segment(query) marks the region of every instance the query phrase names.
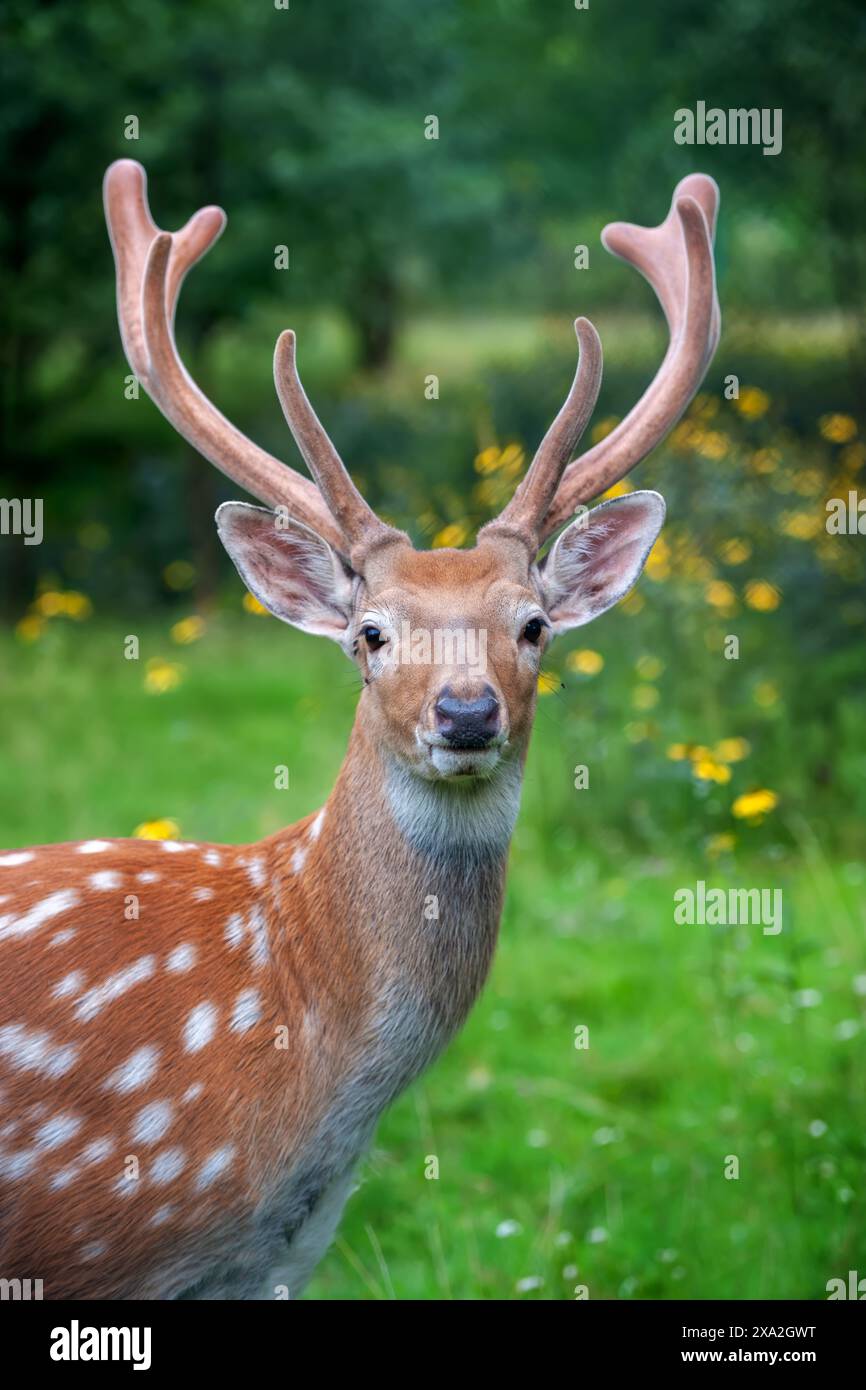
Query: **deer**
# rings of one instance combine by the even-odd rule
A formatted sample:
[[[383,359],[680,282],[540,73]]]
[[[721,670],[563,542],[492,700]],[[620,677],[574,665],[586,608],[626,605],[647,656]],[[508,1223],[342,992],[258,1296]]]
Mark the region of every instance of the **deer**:
[[[276,393],[310,479],[263,451],[225,418],[189,376],[175,346],[174,317],[182,280],[222,233],[227,217],[217,206],[201,209],[175,234],[158,229],[149,210],[145,170],[123,159],[106,170],[103,199],[115,262],[119,331],[132,372],[164,416],[204,457],[264,505],[227,501],[215,513],[219,536],[248,590],[280,621],[336,642],[362,678],[346,759],[324,806],[258,843],[242,845],[104,838],[2,852],[0,862],[0,1274],[41,1277],[46,1299],[297,1299],[331,1243],[382,1111],[434,1061],[462,1026],[488,975],[496,943],[543,654],[556,636],[596,619],[632,589],[664,522],[665,502],[655,490],[629,491],[589,507],[654,449],[684,412],[704,378],[721,332],[713,254],[719,191],[711,177],[694,173],[677,184],[667,217],[655,228],[617,222],[603,229],[602,244],[648,280],[667,320],[669,344],[657,374],[622,422],[579,456],[575,450],[595,407],[603,369],[600,337],[587,318],[575,320],[579,359],[570,391],[509,502],[467,548],[415,549],[408,535],[378,517],[358,490],[300,384],[293,331],[282,332],[273,358]],[[407,624],[412,632],[485,633],[483,662],[454,644],[431,661],[396,654]],[[136,922],[123,913],[131,894],[139,908]]]

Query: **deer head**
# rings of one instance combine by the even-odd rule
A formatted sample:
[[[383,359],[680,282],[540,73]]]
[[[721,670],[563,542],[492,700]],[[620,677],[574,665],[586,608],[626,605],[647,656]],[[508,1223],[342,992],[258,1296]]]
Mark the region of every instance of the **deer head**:
[[[126,159],[111,166],[105,180],[106,211],[115,258],[121,335],[132,368],[158,407],[198,450],[268,507],[230,501],[216,512],[219,535],[249,590],[282,621],[338,642],[364,678],[361,706],[367,733],[385,758],[428,781],[489,777],[504,760],[523,760],[532,722],[540,660],[554,636],[593,620],[623,597],[636,581],[665,518],[664,500],[655,491],[635,491],[587,510],[585,504],[607,490],[653,449],[684,411],[701,383],[721,331],[712,250],[718,199],[717,185],[706,175],[690,175],[677,186],[667,218],[655,229],[614,223],[602,233],[606,248],[641,271],[657,294],[671,331],[668,351],[652,384],[613,432],[577,459],[572,456],[595,406],[601,380],[602,346],[591,322],[575,321],[580,356],[572,388],[505,511],[481,530],[473,550],[416,551],[406,535],[381,521],[363,499],[304,393],[298,374],[294,333],[283,332],[274,353],[276,389],[290,430],[314,480],[310,481],[261,450],[237,431],[196,387],[180,361],[172,332],[177,297],[186,272],[216,240],[226,222],[221,209],[205,207],[174,235],[158,230],[148,210],[144,169]],[[540,561],[539,550],[559,530],[557,539]]]

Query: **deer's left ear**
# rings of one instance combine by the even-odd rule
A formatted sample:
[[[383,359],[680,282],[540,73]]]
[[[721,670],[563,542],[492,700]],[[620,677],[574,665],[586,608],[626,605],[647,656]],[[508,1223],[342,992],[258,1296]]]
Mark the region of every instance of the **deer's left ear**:
[[[654,491],[637,491],[602,504],[583,514],[562,533],[541,565],[540,572],[545,607],[555,635],[587,623],[611,607],[631,589],[639,575],[664,522],[665,506],[663,498]]]

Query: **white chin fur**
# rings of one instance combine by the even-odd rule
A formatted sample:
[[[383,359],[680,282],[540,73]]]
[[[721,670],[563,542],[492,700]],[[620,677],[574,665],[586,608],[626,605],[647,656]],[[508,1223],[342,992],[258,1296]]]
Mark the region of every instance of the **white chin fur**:
[[[489,775],[500,760],[501,750],[496,748],[466,751],[453,750],[442,747],[432,747],[429,752],[432,765],[440,776],[445,777]]]

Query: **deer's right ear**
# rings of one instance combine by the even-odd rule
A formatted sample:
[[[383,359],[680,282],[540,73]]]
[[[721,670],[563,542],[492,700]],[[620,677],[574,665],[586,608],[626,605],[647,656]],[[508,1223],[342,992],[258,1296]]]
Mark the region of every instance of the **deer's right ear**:
[[[215,517],[220,538],[248,589],[274,616],[304,631],[343,641],[351,620],[353,599],[353,577],[329,544],[310,528],[277,512],[245,503],[227,502],[218,507]]]

